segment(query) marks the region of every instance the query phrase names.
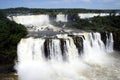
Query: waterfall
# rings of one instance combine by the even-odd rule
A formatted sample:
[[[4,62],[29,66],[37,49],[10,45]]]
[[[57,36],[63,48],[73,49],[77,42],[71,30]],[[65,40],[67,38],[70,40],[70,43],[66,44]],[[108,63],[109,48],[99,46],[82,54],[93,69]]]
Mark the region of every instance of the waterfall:
[[[60,22],[59,21],[63,22],[67,22],[67,15],[63,14],[58,14],[56,20],[56,22]]]
[[[68,61],[73,61],[79,58],[77,57],[79,56],[78,53],[78,51],[76,47],[72,38],[71,37],[68,37],[67,41],[66,39],[66,52],[65,50],[66,53],[65,54],[67,55]]]
[[[43,39],[37,39],[29,38],[27,39],[22,39],[19,44],[18,49],[18,51],[16,51],[20,54],[18,54],[19,58],[18,56],[18,61],[22,63],[30,62],[34,60],[36,61],[40,61],[44,59],[44,44],[45,40]]]
[[[40,61],[44,59],[45,58],[44,55],[45,51],[44,53],[44,44],[45,40],[43,39],[35,39],[33,43],[33,50],[34,48],[33,53],[33,59],[36,61]]]
[[[109,52],[113,52],[113,44],[114,40],[113,42],[113,36],[111,32],[109,36],[107,35],[106,48],[108,53]]]
[[[25,62],[34,60],[38,61],[39,60],[43,60],[41,59],[45,58],[45,54],[47,54],[44,50],[45,46],[49,49],[48,50],[47,52],[49,53],[48,55],[50,58],[51,59],[59,61],[62,61],[63,59],[63,54],[65,55],[68,61],[72,61],[78,58],[79,58],[80,54],[79,56],[78,48],[81,46],[77,46],[74,41],[72,37],[66,34],[59,34],[61,35],[56,35],[57,38],[52,38],[49,40],[41,38],[34,38],[36,39],[32,38],[22,39],[19,44],[18,47],[18,61],[22,62],[26,61]],[[100,33],[84,33],[82,34],[75,34],[72,36],[78,36],[82,38],[83,40],[83,49],[81,53],[84,58],[86,57],[86,59],[96,59],[92,57],[94,57],[99,58],[104,56],[108,53],[113,52],[113,37],[111,32],[108,38],[107,36],[106,42],[106,46],[101,39],[101,37]],[[47,41],[50,43],[46,45],[44,45],[45,41]],[[61,40],[61,39],[65,40],[63,42],[64,43],[63,45]],[[84,37],[84,38],[81,36],[79,35],[83,35]],[[62,46],[64,47],[61,47]]]
[[[32,30],[33,32],[36,31],[34,32],[41,31],[52,31],[50,30],[54,31],[58,31],[62,29],[51,24],[53,23],[49,20],[51,19],[49,15],[45,14],[41,14],[39,15],[25,15],[13,16],[9,16],[7,17],[8,19],[16,22],[16,23],[24,25],[27,29],[27,30],[31,32]],[[54,21],[59,22],[67,22],[67,15],[63,14],[57,14],[55,18],[57,19]],[[65,26],[66,25],[63,25],[63,29]]]
[[[109,16],[111,14],[107,13],[78,13],[78,15],[81,19],[92,18],[98,16]]]
[[[15,22],[25,25],[29,25],[38,26],[48,24],[50,23],[49,19],[49,15],[44,15],[40,14],[42,15],[26,15],[22,16],[24,15],[18,16],[13,16],[12,18]]]
[[[107,36],[106,46],[101,39],[101,34],[96,32],[97,33],[73,33],[72,35],[66,34],[60,34],[53,37],[54,36],[50,37],[32,38],[33,37],[21,39],[20,43],[18,45],[18,51],[17,49],[18,56],[18,60],[17,69],[19,77],[19,80],[90,80],[83,74],[84,70],[88,70],[90,66],[88,64],[102,65],[106,65],[106,63],[110,62],[109,55],[108,53],[111,53],[113,50],[113,37],[111,32],[108,38]],[[82,46],[81,44],[82,41]]]
[[[86,37],[85,35],[85,38],[83,41],[83,55],[84,59],[88,62],[103,63],[103,60],[107,61],[106,60],[106,53],[107,49],[106,51],[105,46],[101,39],[101,37],[100,33],[94,33],[92,34],[88,33]],[[88,38],[87,40],[86,38],[87,36]]]
[[[49,46],[50,48],[50,55],[51,59],[58,61],[62,61],[62,55],[60,45],[60,40],[58,39],[53,39],[50,44]]]

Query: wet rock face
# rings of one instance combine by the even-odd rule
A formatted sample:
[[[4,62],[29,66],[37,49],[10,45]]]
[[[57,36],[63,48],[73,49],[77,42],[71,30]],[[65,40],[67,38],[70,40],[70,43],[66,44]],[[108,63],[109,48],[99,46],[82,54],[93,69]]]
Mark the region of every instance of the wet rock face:
[[[66,53],[63,51],[65,51],[64,49],[65,43],[66,45],[65,39],[61,38],[60,40],[61,46],[60,44],[61,47],[62,55],[65,55],[62,53]]]
[[[76,37],[73,37],[74,42],[78,50],[79,54],[82,52],[83,48],[83,41],[82,37],[74,36]]]
[[[49,38],[45,40],[44,47],[45,54],[44,54],[46,58],[50,59],[48,58],[50,58],[49,54],[50,56],[50,52],[49,45],[51,40]]]
[[[61,45],[60,43],[62,55],[63,56],[63,60],[66,61],[66,56],[65,52],[66,48],[65,46],[66,44],[66,40],[63,38],[61,38],[60,41]]]
[[[104,32],[101,33],[101,38],[105,45],[106,45],[106,33]]]
[[[113,36],[114,44],[114,50],[119,51],[120,51],[120,32],[113,32]],[[106,43],[106,36],[108,35],[109,37],[109,33],[103,32],[101,34],[101,38],[104,43],[105,45]]]
[[[0,74],[0,80],[18,80],[18,76],[12,73],[9,74],[9,73],[5,74]]]
[[[115,32],[113,33],[114,43],[114,49],[118,51],[120,51],[120,32]]]

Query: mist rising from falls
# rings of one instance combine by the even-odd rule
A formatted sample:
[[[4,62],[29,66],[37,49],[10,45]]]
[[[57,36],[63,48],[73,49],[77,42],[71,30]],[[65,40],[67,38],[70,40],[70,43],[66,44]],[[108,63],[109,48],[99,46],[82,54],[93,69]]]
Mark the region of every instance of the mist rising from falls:
[[[93,79],[100,80],[106,80],[106,77],[107,73],[100,75],[99,76],[102,76],[98,78],[98,76],[93,76],[94,75],[100,73],[96,71],[103,70],[104,68],[108,68],[105,70],[114,69],[114,66],[108,67],[112,64],[113,59],[111,58],[109,53],[113,52],[113,37],[111,32],[108,38],[107,36],[107,41],[106,46],[101,39],[101,37],[100,33],[74,33],[73,35],[63,34],[59,34],[54,37],[44,38],[46,37],[36,38],[30,38],[22,39],[20,42],[18,46],[18,60],[17,69],[19,77],[19,80],[95,80]],[[117,76],[116,79],[117,79],[119,75],[115,75],[119,73],[117,73],[113,71],[115,74],[113,75]],[[110,74],[111,72],[108,74],[112,75],[114,74]],[[110,79],[112,78],[111,76]]]

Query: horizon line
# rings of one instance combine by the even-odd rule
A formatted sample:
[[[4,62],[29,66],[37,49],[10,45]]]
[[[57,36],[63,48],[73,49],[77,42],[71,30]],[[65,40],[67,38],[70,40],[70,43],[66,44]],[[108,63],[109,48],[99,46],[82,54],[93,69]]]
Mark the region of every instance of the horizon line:
[[[0,8],[1,9],[13,9],[22,8],[35,9],[80,9],[93,10],[120,10],[120,9],[116,8],[117,9],[110,8],[112,9],[107,8],[109,9],[104,8],[106,9],[102,8],[78,8],[77,7],[75,8],[70,7],[72,8],[69,7],[67,8],[68,7],[64,8],[41,8],[35,7],[37,8],[33,7],[34,8],[26,7],[11,7],[9,8]]]

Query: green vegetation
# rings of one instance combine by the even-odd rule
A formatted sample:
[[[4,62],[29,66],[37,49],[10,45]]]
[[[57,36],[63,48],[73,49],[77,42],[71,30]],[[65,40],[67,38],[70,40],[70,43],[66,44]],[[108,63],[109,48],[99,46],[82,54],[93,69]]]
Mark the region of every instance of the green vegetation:
[[[99,16],[87,19],[80,19],[78,15],[76,14],[77,15],[73,15],[71,20],[71,18],[70,18],[66,26],[68,27],[72,27],[84,30],[89,30],[101,32],[106,32],[104,31],[112,32],[116,32],[120,31],[120,25],[119,27],[120,23],[120,16],[115,16],[113,15],[102,17]],[[69,14],[68,17],[70,17]]]
[[[16,53],[17,49],[16,51],[17,48],[17,45],[21,38],[25,36],[26,36],[27,32],[26,28],[22,25],[20,24],[18,24],[14,22],[7,19],[5,15],[0,12],[0,66],[3,65],[9,66],[7,65],[11,66],[10,65],[12,66],[14,63],[14,61],[17,55]]]

